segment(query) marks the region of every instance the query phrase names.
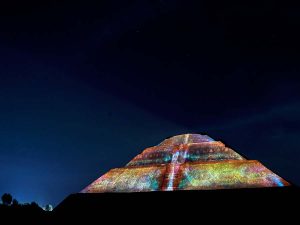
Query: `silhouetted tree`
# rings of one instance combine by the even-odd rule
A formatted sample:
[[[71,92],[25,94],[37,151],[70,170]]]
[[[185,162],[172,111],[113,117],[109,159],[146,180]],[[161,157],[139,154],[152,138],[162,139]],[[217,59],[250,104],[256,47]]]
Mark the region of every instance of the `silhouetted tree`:
[[[31,202],[30,206],[33,208],[40,208],[38,204],[35,202]]]
[[[18,206],[19,204],[19,202],[15,199],[13,199],[12,204],[14,206]]]
[[[4,193],[6,194],[3,194],[1,198],[4,205],[11,205],[12,201],[12,195],[8,193]]]

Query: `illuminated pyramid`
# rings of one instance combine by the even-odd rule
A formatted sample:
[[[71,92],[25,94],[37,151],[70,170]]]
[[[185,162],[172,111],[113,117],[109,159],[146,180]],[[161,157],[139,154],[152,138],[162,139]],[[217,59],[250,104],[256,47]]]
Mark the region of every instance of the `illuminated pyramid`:
[[[156,146],[145,149],[142,153],[138,155],[124,167],[113,169],[106,173],[84,189],[82,193],[121,192],[137,192],[160,191],[187,190],[231,189],[236,188],[253,188],[270,187],[289,186],[290,184],[286,181],[262,165],[259,161],[246,159],[231,149],[225,146],[222,142],[214,140],[206,135],[194,134],[185,134],[172,137],[165,140]]]

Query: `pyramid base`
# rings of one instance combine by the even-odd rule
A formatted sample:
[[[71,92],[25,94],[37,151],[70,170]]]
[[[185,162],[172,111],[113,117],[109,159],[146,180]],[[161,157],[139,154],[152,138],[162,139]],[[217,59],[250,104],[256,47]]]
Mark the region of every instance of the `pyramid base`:
[[[286,218],[290,218],[298,214],[292,214],[297,209],[292,206],[300,201],[299,189],[293,186],[289,187],[269,188],[216,190],[204,191],[183,191],[161,192],[127,193],[109,193],[87,194],[80,193],[71,195],[55,208],[54,212],[56,216],[57,222],[75,222],[79,220],[90,221],[108,221],[112,222],[121,220],[124,222],[135,222],[137,216],[142,216],[145,220],[158,221],[161,216],[163,221],[176,221],[176,218],[181,219],[195,218],[197,222],[203,217],[219,221],[226,220],[240,220],[235,218],[235,215],[241,214],[246,219],[258,219],[262,217],[276,221],[276,217]]]

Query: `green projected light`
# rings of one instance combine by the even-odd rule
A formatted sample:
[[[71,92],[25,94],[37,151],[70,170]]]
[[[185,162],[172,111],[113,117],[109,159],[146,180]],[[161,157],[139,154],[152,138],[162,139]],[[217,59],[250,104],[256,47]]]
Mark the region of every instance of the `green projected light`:
[[[138,155],[124,167],[113,169],[96,180],[81,192],[86,193],[117,192],[135,192],[158,191],[189,190],[206,190],[217,189],[240,188],[249,188],[272,187],[289,186],[289,183],[262,165],[259,161],[246,159],[231,149],[225,146],[222,142],[214,140],[206,135],[194,134],[185,134],[172,137],[165,140],[156,146],[145,149],[142,153]]]

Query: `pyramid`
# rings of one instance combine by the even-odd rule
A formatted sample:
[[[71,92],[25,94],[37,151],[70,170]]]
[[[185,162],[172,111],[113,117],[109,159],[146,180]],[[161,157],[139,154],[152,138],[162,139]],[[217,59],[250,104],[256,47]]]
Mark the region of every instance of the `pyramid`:
[[[153,147],[147,148],[128,163],[125,167],[112,169],[85,188],[81,192],[86,193],[121,192],[138,192],[161,191],[190,190],[205,190],[224,189],[247,188],[279,187],[284,186],[289,186],[289,183],[268,169],[256,160],[248,160],[240,155],[230,148],[226,147],[222,142],[213,139],[206,135],[194,134],[184,134],[171,137],[165,140],[158,145]]]

